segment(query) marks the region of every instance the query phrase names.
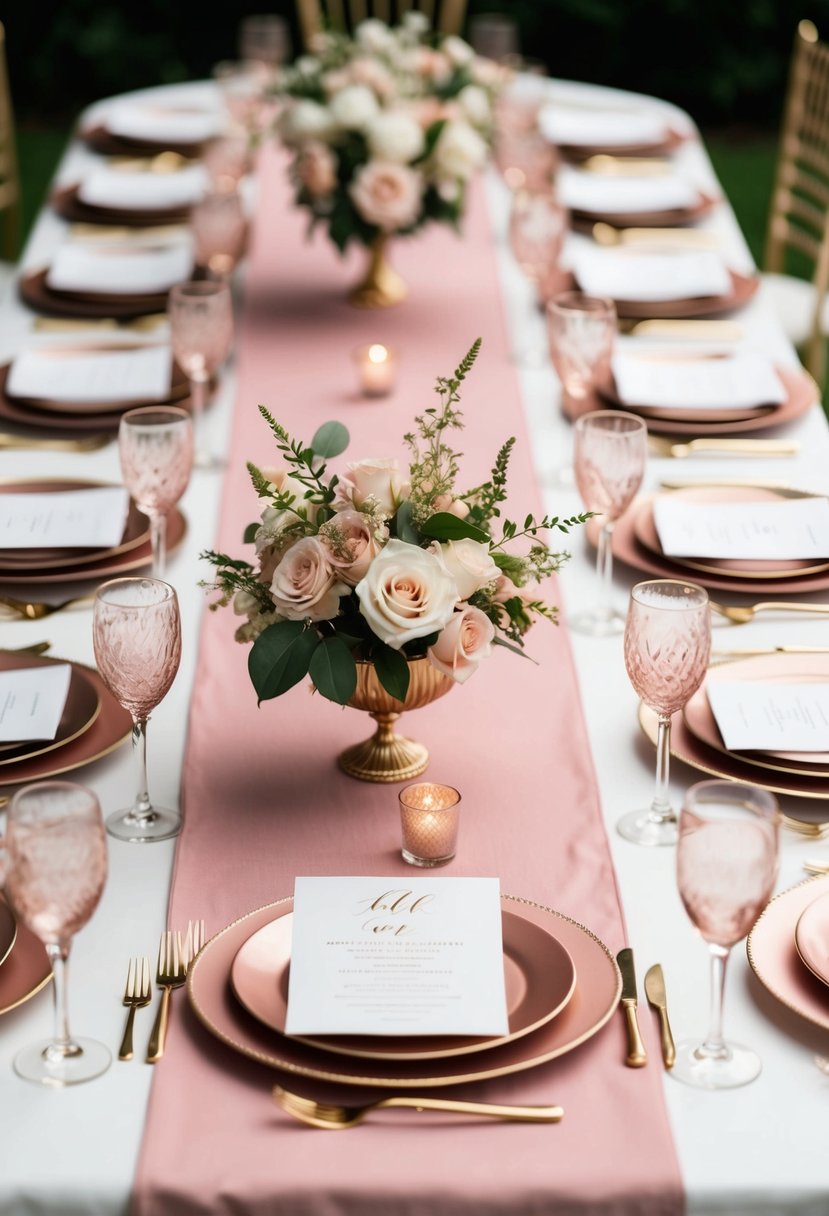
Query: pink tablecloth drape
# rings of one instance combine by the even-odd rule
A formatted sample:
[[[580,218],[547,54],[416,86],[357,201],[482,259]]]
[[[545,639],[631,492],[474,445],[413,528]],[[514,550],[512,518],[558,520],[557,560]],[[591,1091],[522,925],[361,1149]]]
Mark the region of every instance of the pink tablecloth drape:
[[[139,1216],[191,1216],[222,1213],[250,1216],[533,1216],[578,1213],[675,1213],[682,1210],[682,1189],[661,1090],[658,1046],[647,1014],[641,1019],[652,1054],[649,1068],[626,1069],[621,1017],[572,1054],[537,1069],[477,1086],[471,1096],[506,1102],[562,1103],[567,1113],[562,1124],[540,1127],[433,1120],[405,1112],[389,1112],[340,1137],[298,1127],[271,1104],[270,1088],[278,1075],[233,1053],[203,1030],[178,994],[166,1058],[157,1067],[135,1188]],[[493,239],[480,183],[472,188],[462,239],[439,227],[394,248],[393,259],[412,289],[407,304],[384,313],[360,313],[344,304],[345,289],[360,271],[356,258],[342,265],[324,239],[305,242],[305,216],[291,212],[282,159],[268,150],[262,157],[259,206],[238,343],[239,385],[218,547],[241,556],[243,528],[258,514],[244,462],[269,463],[271,437],[255,406],[263,401],[294,436],[309,438],[324,420],[340,418],[353,434],[347,458],[405,454],[401,440],[414,415],[433,403],[434,378],[451,372],[476,336],[483,337],[483,351],[464,388],[463,485],[480,482],[506,436],[519,436],[510,482],[520,514],[540,506],[502,313]],[[205,615],[184,776],[185,828],[178,844],[169,923],[204,915],[210,934],[255,907],[291,893],[297,874],[404,874],[394,786],[362,785],[339,773],[333,761],[338,749],[367,735],[368,718],[309,695],[307,684],[258,709],[230,612]],[[457,861],[443,873],[497,875],[503,891],[546,904],[588,925],[615,953],[626,939],[566,632],[541,621],[528,640],[538,667],[500,650],[466,685],[408,719],[409,731],[431,749],[430,777],[456,785],[463,793],[462,839]],[[400,385],[391,399],[367,402],[354,394],[350,350],[364,341],[382,341],[400,351]]]

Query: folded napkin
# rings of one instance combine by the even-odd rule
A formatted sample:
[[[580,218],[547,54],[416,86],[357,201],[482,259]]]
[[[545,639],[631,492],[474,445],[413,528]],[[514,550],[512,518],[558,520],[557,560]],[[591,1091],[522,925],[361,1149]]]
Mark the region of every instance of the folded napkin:
[[[105,121],[107,130],[113,135],[140,140],[186,144],[203,142],[218,134],[221,126],[221,118],[218,110],[195,107],[177,107],[123,102],[112,106],[107,113]]]
[[[119,348],[114,349],[65,346],[29,349],[16,356],[11,366],[5,389],[9,396],[83,405],[94,403],[129,401],[164,401],[170,397],[172,358],[170,346],[136,346],[127,349]]]
[[[731,290],[731,278],[721,258],[715,253],[707,251],[693,251],[661,254],[638,252],[626,249],[603,248],[580,242],[571,252],[571,267],[580,288],[587,293],[631,301],[666,301],[724,295]]]
[[[85,203],[99,207],[128,210],[158,210],[187,207],[198,201],[207,188],[207,177],[203,166],[194,165],[173,173],[134,172],[119,170],[103,166],[96,169],[79,184],[78,198]]]
[[[53,740],[59,727],[69,690],[72,671],[70,664],[50,665],[21,668],[0,673],[0,743],[19,743],[40,740]]]
[[[189,241],[162,246],[134,248],[118,245],[95,247],[78,243],[68,243],[59,247],[47,275],[47,285],[55,290],[121,295],[162,293],[174,284],[190,278],[193,265],[192,250]]]
[[[815,497],[767,502],[723,501],[706,503],[692,502],[670,494],[657,496],[653,503],[654,522],[663,552],[668,556],[724,560],[788,561],[813,559],[819,561],[829,559],[829,499]]]
[[[547,139],[554,143],[567,146],[600,147],[621,147],[662,142],[667,137],[668,127],[665,117],[658,113],[642,109],[633,109],[625,111],[596,109],[552,102],[542,108],[539,117],[539,127]]]
[[[676,174],[645,176],[621,176],[600,174],[576,169],[570,166],[561,166],[556,177],[556,187],[559,200],[563,206],[572,211],[594,212],[620,214],[642,212],[656,212],[686,209],[699,204],[700,194],[688,181]]]
[[[727,357],[701,357],[691,359],[665,352],[652,351],[639,354],[616,353],[612,364],[617,393],[623,404],[705,411],[712,409],[749,409],[768,404],[780,404],[786,400],[786,390],[770,361],[756,354],[737,354]]]

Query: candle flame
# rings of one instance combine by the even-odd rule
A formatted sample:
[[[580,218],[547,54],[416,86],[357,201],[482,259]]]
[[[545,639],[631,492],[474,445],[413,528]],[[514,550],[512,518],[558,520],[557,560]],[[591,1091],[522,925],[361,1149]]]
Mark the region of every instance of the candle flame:
[[[379,364],[386,362],[388,358],[388,350],[383,344],[372,344],[369,348],[367,353],[370,363]]]

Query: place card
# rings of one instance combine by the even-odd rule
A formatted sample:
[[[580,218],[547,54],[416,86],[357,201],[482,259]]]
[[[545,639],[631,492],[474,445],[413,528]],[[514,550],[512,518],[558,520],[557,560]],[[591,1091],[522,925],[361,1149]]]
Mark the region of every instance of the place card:
[[[176,283],[189,279],[193,264],[192,246],[188,241],[156,246],[143,245],[139,248],[113,244],[99,247],[72,242],[60,246],[47,273],[47,283],[50,288],[61,291],[125,295],[165,292]]]
[[[496,878],[297,877],[295,890],[286,1034],[447,1035],[503,1035],[508,1031],[504,976],[499,883]]]
[[[768,502],[726,502],[698,503],[677,499],[669,494],[655,497],[653,504],[654,521],[663,552],[668,556],[748,560],[772,560],[829,559],[829,499],[816,497]]]
[[[64,710],[71,679],[71,664],[50,665],[0,672],[0,744],[54,739]]]
[[[604,110],[553,101],[542,109],[539,115],[539,128],[549,141],[563,146],[606,147],[621,147],[662,142],[669,133],[664,115],[643,110]]]
[[[626,176],[608,175],[579,170],[569,166],[562,166],[556,174],[556,192],[561,205],[571,211],[615,213],[657,212],[688,209],[699,203],[700,195],[693,185],[677,174],[646,176]]]
[[[218,134],[221,126],[221,115],[215,110],[199,107],[178,107],[125,102],[109,107],[106,118],[106,127],[111,134],[123,137],[154,142],[168,142],[184,144],[204,142]]]
[[[0,550],[51,548],[109,548],[119,544],[123,535],[129,506],[128,490],[120,486],[108,486],[72,491],[33,493],[12,493],[0,495]]]
[[[579,287],[588,294],[602,295],[621,300],[665,301],[724,295],[731,291],[732,282],[726,267],[718,254],[710,251],[685,251],[674,253],[646,253],[627,248],[615,249],[598,247],[585,242],[572,249],[571,266]]]
[[[769,360],[758,355],[742,354],[726,357],[702,355],[694,359],[670,352],[651,351],[638,354],[619,352],[613,357],[612,366],[617,393],[623,403],[653,407],[667,407],[704,412],[711,409],[751,409],[761,405],[782,404],[786,399],[786,389]]]
[[[11,397],[44,400],[71,404],[83,404],[136,401],[166,401],[171,393],[172,353],[169,345],[138,346],[130,347],[96,348],[67,346],[35,348],[24,351],[13,360],[6,383],[6,394]]]
[[[710,706],[727,749],[799,752],[824,752],[829,750],[829,684],[816,682],[792,682],[730,681],[717,679],[707,682],[706,690]]]
[[[128,171],[103,166],[94,170],[78,186],[78,198],[86,204],[105,208],[131,210],[155,210],[190,207],[201,198],[208,186],[207,173],[202,165],[193,165],[176,172]]]

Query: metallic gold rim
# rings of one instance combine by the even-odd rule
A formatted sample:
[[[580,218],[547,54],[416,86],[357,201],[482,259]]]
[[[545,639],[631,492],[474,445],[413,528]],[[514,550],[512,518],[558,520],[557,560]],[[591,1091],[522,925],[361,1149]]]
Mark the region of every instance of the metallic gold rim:
[[[825,1030],[829,1029],[829,1017],[821,1021],[804,1012],[798,1006],[794,1005],[767,982],[758,967],[753,948],[753,936],[757,926],[763,919],[772,905],[789,895],[794,891],[813,883],[829,882],[829,878],[825,875],[817,875],[806,879],[774,897],[761,914],[747,937],[746,946],[746,951],[749,963],[754,974],[763,987],[782,1005],[808,1022]]]
[[[17,922],[13,912],[4,899],[0,895],[0,911],[6,910],[11,922],[11,936],[4,950],[0,952],[0,966],[4,963],[9,956],[14,946],[17,939],[18,931]]]
[[[527,1070],[571,1051],[593,1036],[606,1025],[617,1009],[622,989],[621,975],[615,959],[608,947],[590,930],[578,922],[548,907],[520,897],[502,895],[502,902],[506,900],[538,909],[571,924],[592,939],[604,952],[615,973],[616,982],[613,1000],[599,1020],[582,1035],[552,1051],[515,1065],[446,1077],[418,1078],[362,1077],[323,1070],[281,1061],[240,1043],[214,1025],[201,1008],[193,992],[193,980],[211,942],[218,940],[237,925],[263,911],[293,903],[291,896],[256,909],[232,922],[209,941],[188,971],[187,992],[191,1006],[202,1025],[215,1037],[236,1051],[270,1067],[297,1075],[349,1085],[382,1088],[435,1088],[492,1078]]]
[[[802,963],[821,983],[829,987],[829,980],[827,976],[816,970],[813,966],[806,958],[802,952],[798,940],[798,932],[800,923],[812,904],[810,904],[801,914],[795,926],[794,941],[795,949]],[[818,895],[818,899],[823,898]]]

